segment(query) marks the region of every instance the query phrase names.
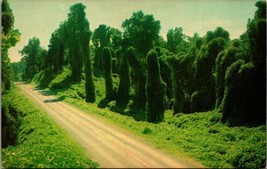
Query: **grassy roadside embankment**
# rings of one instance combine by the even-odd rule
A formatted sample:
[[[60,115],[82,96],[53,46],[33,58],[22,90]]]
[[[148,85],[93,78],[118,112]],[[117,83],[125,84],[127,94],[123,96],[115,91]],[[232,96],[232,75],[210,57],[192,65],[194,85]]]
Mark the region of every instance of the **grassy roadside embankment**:
[[[82,149],[78,144],[68,137],[64,130],[57,126],[51,118],[35,104],[30,101],[22,92],[19,88],[15,87],[10,92],[2,97],[2,113],[4,109],[7,116],[7,121],[13,124],[9,130],[13,131],[15,140],[13,145],[2,149],[2,166],[5,168],[94,168],[98,166],[98,164],[90,160]]]
[[[77,84],[66,81],[70,71],[66,69],[56,76],[53,80],[49,82],[48,87],[52,89],[51,94],[56,94],[67,102],[86,112],[96,115],[137,135],[157,148],[161,149],[168,152],[178,158],[185,156],[193,157],[199,161],[204,165],[208,167],[219,168],[231,168],[235,167],[242,168],[261,168],[265,166],[266,156],[266,125],[255,127],[229,127],[225,124],[221,123],[222,114],[216,111],[187,114],[178,114],[172,117],[172,110],[165,111],[165,120],[158,124],[152,124],[145,121],[145,113],[144,109],[133,108],[132,101],[123,106],[119,106],[115,101],[104,101],[104,79],[101,77],[94,78],[97,92],[97,100],[95,104],[89,104],[84,101],[84,81]]]
[[[165,113],[165,121],[158,124],[153,124],[143,121],[137,121],[131,117],[112,112],[108,108],[102,109],[99,108],[95,105],[87,104],[82,101],[71,98],[66,98],[65,101],[86,112],[100,116],[109,121],[132,132],[158,148],[168,152],[177,158],[182,158],[187,159],[190,163],[190,159],[183,157],[184,155],[195,158],[205,166],[216,168],[231,168],[235,167],[258,168],[265,164],[265,160],[266,148],[265,150],[266,140],[265,138],[266,130],[265,126],[261,126],[252,128],[242,127],[229,127],[220,123],[221,114],[214,112],[207,112],[191,114],[180,114],[174,117],[172,116],[172,112],[168,110]]]

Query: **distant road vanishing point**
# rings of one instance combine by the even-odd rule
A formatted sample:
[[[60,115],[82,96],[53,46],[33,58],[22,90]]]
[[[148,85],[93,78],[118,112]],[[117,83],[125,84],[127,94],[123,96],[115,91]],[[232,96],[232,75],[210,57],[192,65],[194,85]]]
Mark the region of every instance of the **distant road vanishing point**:
[[[190,164],[186,161],[175,159],[169,155],[141,141],[142,140],[124,130],[106,123],[94,116],[84,112],[68,104],[58,100],[55,96],[48,95],[44,95],[41,90],[36,90],[33,85],[22,83],[14,83],[23,90],[23,92],[43,109],[47,112],[49,116],[63,128],[83,147],[93,160],[99,163],[101,168],[196,168],[205,167],[195,162]]]

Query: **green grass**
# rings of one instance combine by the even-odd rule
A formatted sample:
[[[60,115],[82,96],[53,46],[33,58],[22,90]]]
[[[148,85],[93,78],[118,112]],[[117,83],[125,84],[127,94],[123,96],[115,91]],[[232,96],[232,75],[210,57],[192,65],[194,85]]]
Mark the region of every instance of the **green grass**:
[[[80,146],[69,137],[67,135],[60,127],[56,125],[54,121],[43,111],[39,109],[37,105],[33,103],[25,96],[21,93],[20,89],[16,88],[8,94],[3,96],[2,101],[9,105],[14,110],[19,113],[20,119],[20,124],[17,139],[17,144],[14,146],[9,146],[3,149],[2,150],[2,164],[4,168],[94,168],[98,166],[98,164],[90,160]]]
[[[264,167],[266,156],[266,140],[265,138],[266,130],[265,126],[261,126],[252,128],[242,127],[229,127],[224,124],[220,123],[221,114],[214,112],[209,112],[189,114],[179,114],[174,117],[173,118],[171,110],[165,112],[165,118],[164,122],[157,124],[153,124],[142,121],[137,121],[132,117],[127,116],[112,112],[108,108],[102,109],[98,108],[96,105],[90,104],[70,98],[66,98],[65,101],[89,113],[99,115],[132,132],[141,137],[146,141],[154,144],[157,148],[162,149],[179,158],[183,157],[183,151],[188,156],[196,159],[204,165],[209,167],[222,168],[231,168],[236,167],[255,168]]]
[[[98,74],[95,79],[97,97],[95,105],[86,103],[79,93],[84,93],[84,81],[77,84],[73,84],[69,87],[55,90],[51,93],[57,94],[59,97],[63,97],[65,101],[88,113],[96,115],[121,127],[124,128],[141,137],[146,141],[158,148],[168,152],[178,158],[187,158],[185,156],[192,157],[204,165],[208,167],[231,168],[235,167],[242,168],[258,168],[265,167],[266,155],[266,126],[264,125],[256,127],[229,127],[225,124],[221,123],[222,114],[216,111],[188,114],[178,114],[173,117],[172,115],[173,111],[168,109],[165,113],[165,121],[158,124],[152,124],[145,121],[146,114],[144,108],[139,108],[134,105],[132,101],[123,105],[117,104],[116,101],[108,101],[104,100],[105,92],[104,79]],[[56,76],[56,77],[51,85],[63,78],[64,72]],[[118,83],[118,79],[115,78],[115,82]]]

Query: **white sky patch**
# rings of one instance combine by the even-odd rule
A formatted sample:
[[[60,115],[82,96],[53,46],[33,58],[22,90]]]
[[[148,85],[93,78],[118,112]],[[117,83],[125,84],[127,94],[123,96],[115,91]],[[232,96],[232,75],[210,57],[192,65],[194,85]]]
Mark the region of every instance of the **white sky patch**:
[[[67,11],[67,9],[64,4],[60,4],[58,7],[60,10],[64,12],[65,11]]]

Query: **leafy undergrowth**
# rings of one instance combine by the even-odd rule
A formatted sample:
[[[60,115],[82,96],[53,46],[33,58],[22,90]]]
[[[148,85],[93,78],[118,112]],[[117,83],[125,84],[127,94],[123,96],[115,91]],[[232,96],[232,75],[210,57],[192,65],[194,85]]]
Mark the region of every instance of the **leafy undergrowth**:
[[[14,109],[18,113],[20,117],[20,125],[18,133],[16,145],[7,147],[2,149],[2,164],[4,168],[94,168],[98,166],[98,164],[90,160],[79,146],[59,127],[55,124],[53,120],[48,117],[47,114],[40,110],[37,105],[33,104],[29,99],[24,96],[18,88],[16,88],[8,94],[3,96],[2,100],[4,103],[2,104],[8,105]]]
[[[86,112],[95,114],[109,120],[122,127],[140,136],[157,147],[164,150],[177,157],[181,157],[183,153],[196,159],[206,166],[216,168],[231,168],[235,167],[242,168],[261,168],[265,167],[266,155],[266,125],[251,128],[245,127],[229,127],[225,124],[220,123],[222,114],[216,111],[190,114],[178,114],[172,117],[172,110],[165,111],[165,121],[158,124],[152,124],[145,121],[146,114],[144,108],[135,107],[132,101],[124,104],[125,105],[118,104],[114,101],[108,101],[104,99],[105,95],[104,80],[100,75],[96,75],[95,82],[97,98],[95,104],[89,104],[84,101],[84,80],[77,84],[73,83],[68,87],[54,89],[52,93],[56,94],[61,97],[67,102]],[[67,74],[63,72],[57,76],[49,85],[52,86],[64,83],[62,76]],[[115,88],[118,83],[118,79],[113,77],[115,82]]]
[[[102,110],[93,104],[90,104],[70,98],[64,100],[89,113],[94,113],[112,121],[116,124],[133,132],[156,146],[156,147],[167,151],[171,154],[177,157],[181,157],[182,152],[196,159],[206,166],[216,168],[231,168],[235,167],[242,168],[261,168],[265,167],[266,155],[266,125],[252,128],[242,127],[229,127],[224,124],[220,123],[221,114],[215,111],[213,112],[209,112],[189,114],[179,114],[174,117],[172,115],[172,111],[169,110],[165,112],[165,121],[158,124],[153,124],[142,121],[137,121],[132,117],[127,116],[112,112],[106,108]]]

